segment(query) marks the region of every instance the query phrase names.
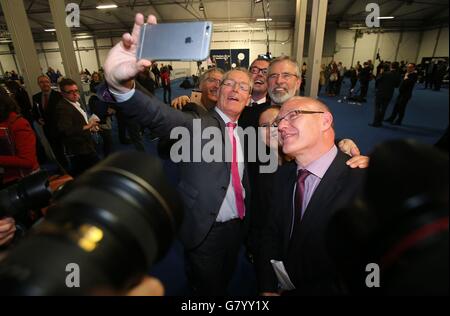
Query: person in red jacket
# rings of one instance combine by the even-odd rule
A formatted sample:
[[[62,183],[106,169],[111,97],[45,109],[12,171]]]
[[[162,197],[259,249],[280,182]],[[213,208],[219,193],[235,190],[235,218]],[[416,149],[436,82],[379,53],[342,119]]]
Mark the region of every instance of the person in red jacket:
[[[36,137],[28,121],[20,115],[20,111],[15,101],[7,95],[0,95],[0,171],[0,176],[3,178],[0,186],[6,186],[39,169],[39,166],[36,153]]]

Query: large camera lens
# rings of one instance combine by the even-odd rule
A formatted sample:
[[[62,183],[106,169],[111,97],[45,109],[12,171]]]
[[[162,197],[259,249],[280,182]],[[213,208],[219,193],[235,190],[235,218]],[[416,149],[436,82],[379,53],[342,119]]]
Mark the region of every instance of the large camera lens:
[[[56,204],[50,208],[44,221],[35,227],[28,237],[19,244],[5,260],[0,269],[0,294],[7,295],[88,295],[117,293],[133,286],[145,275],[155,261],[162,257],[168,249],[181,222],[181,206],[177,194],[167,183],[160,163],[157,158],[138,152],[127,152],[113,155],[86,172],[75,181],[68,184],[56,198]]]
[[[41,208],[47,206],[51,197],[51,191],[49,188],[49,184],[48,175],[44,170],[24,178],[19,182],[8,187],[0,191],[0,218],[7,217],[22,218],[27,211],[34,208]]]

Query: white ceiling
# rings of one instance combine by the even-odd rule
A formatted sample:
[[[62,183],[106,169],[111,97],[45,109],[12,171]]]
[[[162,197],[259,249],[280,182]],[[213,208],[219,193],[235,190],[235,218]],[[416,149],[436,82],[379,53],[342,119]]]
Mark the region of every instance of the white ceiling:
[[[154,14],[162,22],[175,22],[199,20],[212,20],[217,28],[224,24],[229,29],[231,25],[243,25],[247,27],[262,27],[264,22],[256,22],[256,18],[263,17],[263,2],[266,13],[273,19],[269,24],[269,28],[286,29],[294,28],[296,0],[268,0],[255,4],[255,0],[180,0],[176,1],[166,0],[66,0],[66,3],[77,3],[81,11],[80,28],[73,29],[73,33],[82,32],[87,32],[99,37],[120,36],[123,32],[131,30],[135,13]],[[449,10],[449,4],[447,0],[431,0],[427,1],[403,0],[373,0],[369,1],[357,0],[329,0],[327,22],[336,23],[338,27],[347,28],[355,24],[364,23],[367,13],[364,8],[368,2],[377,2],[381,9],[381,16],[395,16],[395,19],[382,21],[382,27],[389,29],[418,30],[444,25],[448,25]],[[23,0],[26,8],[35,40],[39,41],[55,39],[55,34],[44,32],[43,29],[53,27],[52,18],[47,0]],[[118,5],[117,9],[99,10],[94,7],[101,3],[113,3]],[[0,11],[0,23],[3,29],[7,28],[2,10]],[[308,0],[309,13],[311,10],[311,3],[315,0]],[[204,11],[199,10],[200,3],[203,3]]]

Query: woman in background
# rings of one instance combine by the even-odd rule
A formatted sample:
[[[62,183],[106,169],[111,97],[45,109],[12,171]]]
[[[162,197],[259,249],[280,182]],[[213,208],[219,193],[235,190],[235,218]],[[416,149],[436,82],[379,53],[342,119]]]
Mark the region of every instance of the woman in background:
[[[14,182],[39,169],[39,166],[36,154],[36,137],[28,121],[21,116],[19,108],[15,101],[10,97],[0,93],[0,168],[3,168],[1,186],[6,186]]]

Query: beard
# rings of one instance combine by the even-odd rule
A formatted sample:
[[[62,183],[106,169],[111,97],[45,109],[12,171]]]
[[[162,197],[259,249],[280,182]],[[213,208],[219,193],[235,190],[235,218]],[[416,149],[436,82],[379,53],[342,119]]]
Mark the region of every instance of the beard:
[[[295,91],[291,91],[289,90],[286,92],[274,92],[273,90],[269,90],[269,95],[273,103],[281,105],[282,104],[287,101],[295,95]]]

